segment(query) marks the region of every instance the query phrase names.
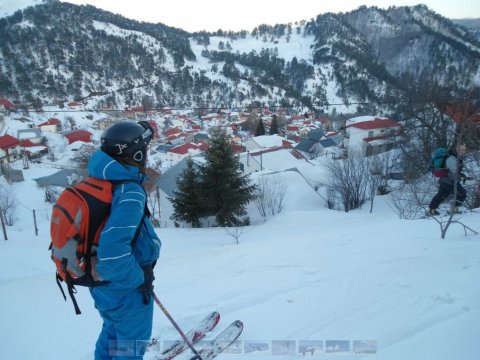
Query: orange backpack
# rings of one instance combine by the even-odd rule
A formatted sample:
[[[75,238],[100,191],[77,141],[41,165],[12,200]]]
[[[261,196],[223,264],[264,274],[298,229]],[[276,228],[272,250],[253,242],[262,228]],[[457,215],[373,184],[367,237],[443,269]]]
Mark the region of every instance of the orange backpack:
[[[95,276],[96,248],[98,247],[100,234],[110,213],[113,189],[122,182],[113,182],[89,177],[83,181],[65,189],[59,197],[53,207],[50,228],[51,242],[49,250],[51,250],[51,257],[56,266],[56,281],[66,301],[66,297],[60,283],[64,281],[67,285],[68,292],[75,307],[76,315],[81,313],[74,295],[76,291],[75,285],[91,287],[104,285],[109,282],[100,280]],[[134,246],[140,232],[141,225],[148,210],[145,206],[145,212],[132,240],[132,247]]]

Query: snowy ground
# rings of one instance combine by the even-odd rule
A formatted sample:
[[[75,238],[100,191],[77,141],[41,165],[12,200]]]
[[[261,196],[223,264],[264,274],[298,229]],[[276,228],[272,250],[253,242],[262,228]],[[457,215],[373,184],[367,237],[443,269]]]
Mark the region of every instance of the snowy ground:
[[[226,359],[299,359],[298,346],[306,341],[319,345],[313,355],[323,358],[360,359],[416,360],[435,359],[477,360],[480,353],[478,334],[480,326],[479,282],[480,274],[480,235],[465,234],[460,226],[453,226],[444,240],[440,240],[439,226],[432,220],[399,220],[390,208],[386,198],[378,198],[372,215],[365,209],[344,213],[326,209],[323,200],[294,172],[288,172],[284,179],[289,182],[287,204],[283,213],[263,222],[258,219],[239,237],[239,245],[223,228],[192,229],[163,228],[157,230],[163,244],[161,258],[155,270],[155,288],[158,296],[183,329],[187,329],[213,309],[223,314],[219,329],[236,319],[243,320],[245,327],[239,344],[242,354],[222,356]],[[10,186],[2,180],[0,186],[14,192],[18,200],[20,220],[14,226],[7,228],[8,241],[0,240],[0,346],[2,359],[47,359],[84,360],[93,358],[93,346],[102,324],[86,289],[80,289],[77,297],[83,314],[77,317],[70,302],[64,302],[55,282],[53,265],[49,258],[49,205],[43,199],[43,192],[29,179],[51,173],[51,168],[25,170],[27,181]],[[162,343],[179,337],[161,311],[157,310],[154,317],[154,336]],[[479,231],[479,213],[462,214],[462,222]],[[33,230],[33,209],[37,209],[38,237]],[[368,355],[355,354],[354,350],[367,348],[377,353]],[[246,349],[261,349],[267,350],[246,353]],[[276,353],[292,354],[278,357]]]

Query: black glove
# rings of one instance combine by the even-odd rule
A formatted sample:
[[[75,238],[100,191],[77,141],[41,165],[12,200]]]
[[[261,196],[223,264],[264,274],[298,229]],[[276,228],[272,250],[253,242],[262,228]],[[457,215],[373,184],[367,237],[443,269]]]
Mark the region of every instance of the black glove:
[[[150,296],[153,292],[154,286],[153,287],[153,282],[155,278],[152,264],[148,264],[150,265],[143,266],[142,269],[144,273],[144,283],[137,288],[143,293],[144,297],[144,303],[147,304],[150,302]]]
[[[467,180],[467,176],[463,173],[459,173],[459,179],[464,185],[466,181]]]

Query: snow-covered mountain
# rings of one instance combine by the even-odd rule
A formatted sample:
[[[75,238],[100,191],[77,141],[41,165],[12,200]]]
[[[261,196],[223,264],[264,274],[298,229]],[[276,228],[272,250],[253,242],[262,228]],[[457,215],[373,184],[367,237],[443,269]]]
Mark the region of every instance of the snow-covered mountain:
[[[256,105],[307,106],[314,109],[332,111],[332,104],[367,102],[359,107],[392,110],[392,104],[403,98],[419,96],[426,98],[465,97],[480,86],[480,43],[473,33],[432,12],[424,6],[390,8],[386,10],[363,7],[349,13],[320,15],[313,21],[271,26],[262,25],[249,32],[190,33],[163,25],[135,21],[89,6],[78,6],[53,0],[0,19],[0,96],[24,103],[41,102],[45,103],[94,97],[98,106],[189,107],[230,107]]]

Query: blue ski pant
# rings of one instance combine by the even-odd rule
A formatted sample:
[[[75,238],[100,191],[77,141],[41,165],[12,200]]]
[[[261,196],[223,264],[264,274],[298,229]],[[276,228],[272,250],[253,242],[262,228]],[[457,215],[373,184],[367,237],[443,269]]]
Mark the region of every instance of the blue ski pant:
[[[151,336],[153,313],[153,299],[150,298],[148,304],[144,304],[144,295],[137,289],[125,295],[117,295],[105,294],[100,287],[91,289],[91,293],[95,302],[95,306],[99,312],[103,320],[103,324],[101,332],[96,343],[95,354],[95,360],[113,360],[117,359],[126,360],[130,359],[141,360]]]

